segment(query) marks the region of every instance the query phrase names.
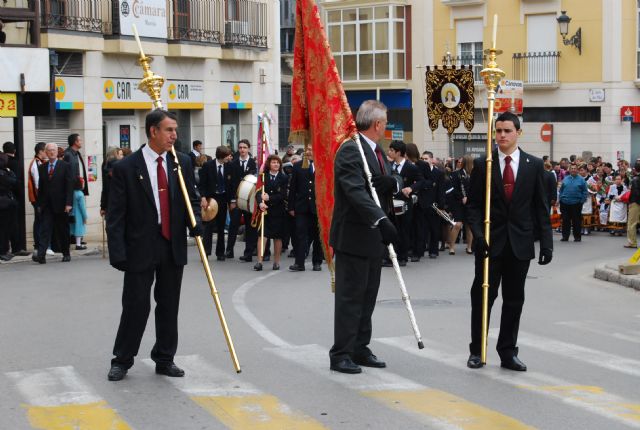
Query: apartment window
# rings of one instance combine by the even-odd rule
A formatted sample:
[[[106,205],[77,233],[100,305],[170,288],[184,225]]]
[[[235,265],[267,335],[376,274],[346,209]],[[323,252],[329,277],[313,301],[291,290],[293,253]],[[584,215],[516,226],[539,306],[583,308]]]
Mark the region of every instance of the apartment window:
[[[477,82],[482,80],[480,73],[483,67],[483,24],[482,19],[456,20],[456,33],[457,51],[456,66],[473,66],[474,80]]]
[[[328,11],[326,17],[329,42],[339,71],[343,81],[397,80],[406,78],[406,48],[407,44],[405,6],[385,5],[381,6],[362,7]]]

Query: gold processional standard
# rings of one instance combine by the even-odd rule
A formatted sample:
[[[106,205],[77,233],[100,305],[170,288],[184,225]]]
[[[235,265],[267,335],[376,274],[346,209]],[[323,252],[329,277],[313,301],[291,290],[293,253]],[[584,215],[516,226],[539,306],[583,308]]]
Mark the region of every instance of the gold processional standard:
[[[494,120],[493,115],[496,89],[501,79],[505,76],[505,72],[498,68],[495,57],[503,52],[496,49],[496,42],[498,15],[494,15],[492,43],[492,47],[484,52],[489,55],[489,61],[486,67],[480,73],[483,78],[487,90],[488,108],[488,125],[486,149],[485,208],[484,235],[487,245],[490,245],[490,221],[491,199],[492,163],[492,148],[494,124]],[[489,279],[489,255],[484,257],[483,266],[482,303],[482,329],[481,362],[486,365],[487,338],[488,324],[488,301]]]
[[[234,367],[237,373],[242,372],[228,328],[217,290],[212,275],[200,235],[195,238],[212,297],[215,304]],[[138,61],[142,67],[144,72],[144,77],[140,82],[138,87],[149,95],[152,101],[154,109],[163,109],[161,98],[161,88],[165,81],[165,78],[154,74],[150,69],[151,57],[145,56],[135,25],[133,27],[134,34],[140,50],[140,57]],[[188,191],[185,184],[181,167],[174,147],[172,145],[171,152],[177,167],[179,185],[185,202],[191,226],[195,228],[196,222],[195,217],[192,209]]]

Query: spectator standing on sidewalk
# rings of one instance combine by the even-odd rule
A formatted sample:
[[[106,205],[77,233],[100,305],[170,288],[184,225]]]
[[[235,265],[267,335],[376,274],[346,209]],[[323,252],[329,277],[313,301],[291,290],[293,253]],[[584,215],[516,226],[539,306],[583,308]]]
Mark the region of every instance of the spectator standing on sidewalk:
[[[69,221],[70,225],[70,235],[75,236],[75,250],[86,250],[87,246],[82,244],[82,240],[86,233],[87,212],[86,209],[84,194],[83,193],[84,183],[83,178],[79,177],[74,180],[74,187],[72,208]]]
[[[627,238],[627,244],[623,246],[630,248],[637,248],[637,228],[640,217],[640,162],[637,161],[633,169],[633,179],[631,179],[628,215]]]
[[[15,196],[17,190],[18,182],[15,173],[8,168],[8,155],[0,153],[0,260],[7,261],[11,260],[14,256],[9,251],[9,245],[11,233],[16,230],[15,226],[17,203]]]
[[[578,167],[574,164],[569,167],[569,174],[563,179],[559,195],[560,206],[562,218],[562,240],[567,242],[572,228],[573,230],[574,241],[581,242],[582,222],[582,217],[581,210],[584,202],[588,196],[587,186],[585,180],[578,173]]]
[[[33,232],[34,242],[34,255],[37,255],[37,251],[39,244],[39,233],[41,216],[37,208],[37,199],[39,176],[39,166],[46,160],[45,147],[45,142],[38,142],[34,148],[34,157],[30,163],[28,171],[28,198],[34,210]]]

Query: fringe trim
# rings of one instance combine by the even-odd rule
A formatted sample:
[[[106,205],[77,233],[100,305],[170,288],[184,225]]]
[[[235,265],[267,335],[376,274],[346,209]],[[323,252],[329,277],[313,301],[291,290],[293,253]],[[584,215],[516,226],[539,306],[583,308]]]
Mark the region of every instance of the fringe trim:
[[[309,135],[309,131],[307,130],[299,130],[301,131],[296,131],[290,132],[288,140],[289,143],[302,143],[306,144],[310,140]]]

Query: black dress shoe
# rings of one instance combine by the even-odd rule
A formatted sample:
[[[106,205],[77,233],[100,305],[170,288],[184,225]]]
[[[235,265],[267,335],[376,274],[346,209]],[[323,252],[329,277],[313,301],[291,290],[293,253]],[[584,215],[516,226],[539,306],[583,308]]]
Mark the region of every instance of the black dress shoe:
[[[272,271],[273,270],[280,270],[280,265],[277,263],[273,263]]]
[[[262,263],[258,262],[254,265],[253,269],[256,271],[262,271],[263,269],[263,267]]]
[[[217,261],[225,261],[225,256],[223,255],[219,256],[217,256]]]
[[[574,238],[574,242],[581,242],[581,238]]]
[[[438,256],[438,254],[432,253],[430,253],[429,256],[430,259],[436,259]]]
[[[185,374],[184,370],[181,369],[174,364],[176,363],[170,363],[168,364],[156,364],[156,368],[155,370],[156,374],[165,375],[171,377],[183,377]]]
[[[412,256],[410,259],[411,262],[418,262],[420,261],[420,257],[416,256]]]
[[[70,262],[71,260],[70,255],[64,255],[61,261],[64,262]]]
[[[407,266],[407,260],[399,260],[399,266],[403,267]]]
[[[86,250],[87,248],[87,246],[85,245],[76,245],[75,248],[75,250]]]
[[[378,368],[386,368],[386,363],[380,360],[374,355],[370,354],[369,356],[356,358],[352,361],[357,364],[362,366]]]
[[[239,260],[245,262],[251,262],[252,260],[252,258],[253,257],[244,255],[239,257]]]
[[[331,363],[330,369],[338,372],[350,374],[357,374],[362,372],[362,369],[357,365],[349,358],[347,358],[335,363]]]
[[[234,257],[234,252],[232,251],[228,251],[225,253],[225,257],[231,259],[235,258]]]
[[[289,271],[295,272],[304,271],[305,271],[305,267],[304,266],[296,265],[298,264],[294,264],[290,266],[289,267]]]
[[[40,264],[46,264],[46,257],[44,256],[38,256],[32,255],[32,261],[36,262]]]
[[[481,360],[481,356],[480,355],[470,354],[469,358],[467,362],[467,367],[472,368],[470,369],[475,369],[483,367],[483,364]]]
[[[382,263],[382,267],[393,267],[393,264],[391,260],[389,259],[383,259]]]
[[[559,240],[563,242],[569,241],[568,240],[568,238],[564,238],[564,237]]]
[[[512,357],[505,360],[501,361],[501,367],[511,370],[516,371],[525,371],[527,370],[527,366],[521,361],[519,359],[516,355]]]
[[[108,380],[111,381],[118,381],[122,380],[127,373],[127,369],[121,365],[119,364],[112,364],[110,370],[108,374]]]
[[[315,271],[320,271],[322,270],[321,265],[322,264],[313,264],[313,266],[312,270]]]

